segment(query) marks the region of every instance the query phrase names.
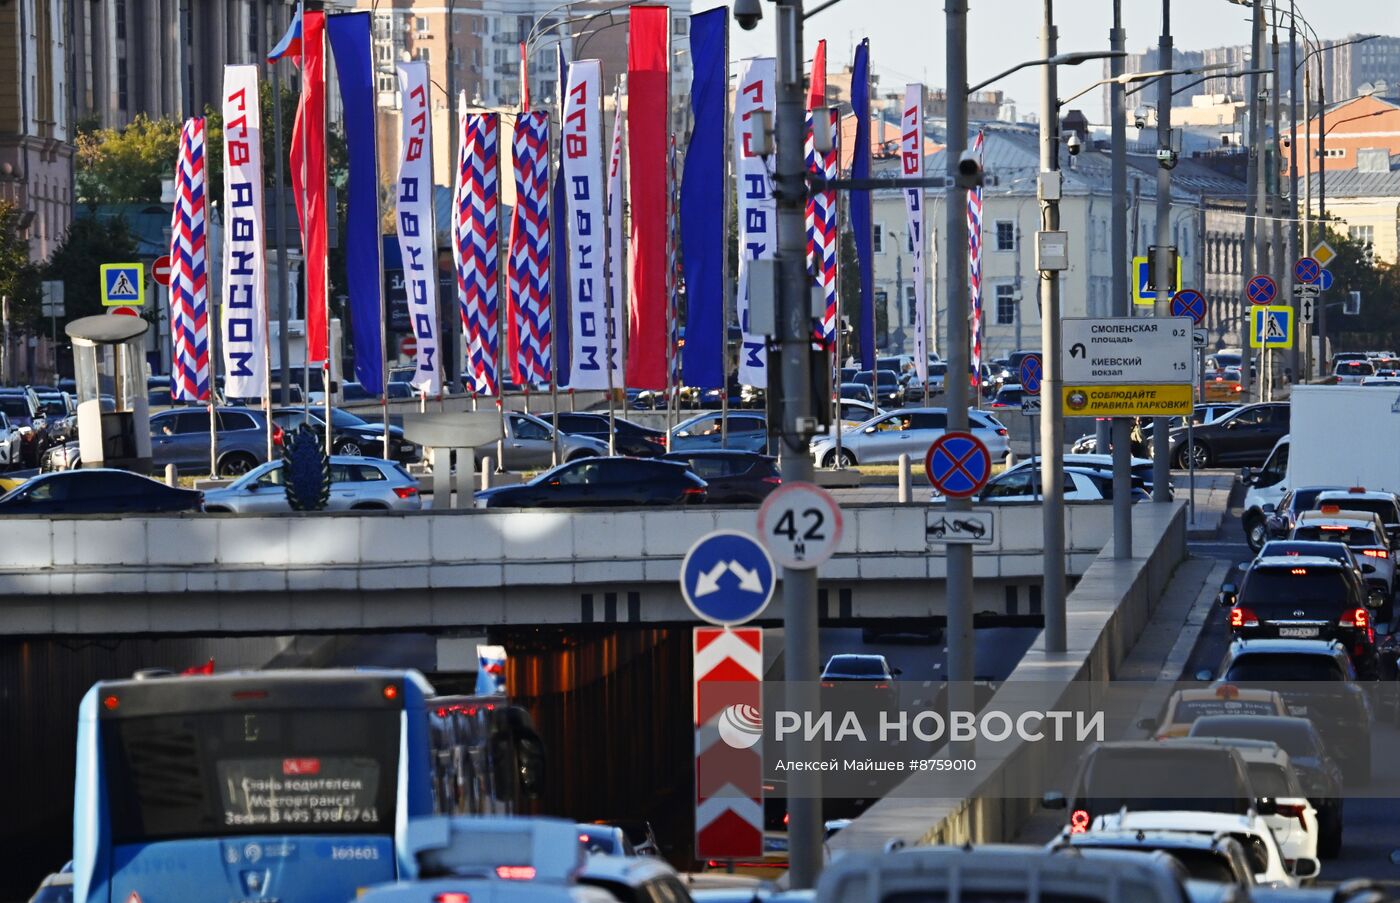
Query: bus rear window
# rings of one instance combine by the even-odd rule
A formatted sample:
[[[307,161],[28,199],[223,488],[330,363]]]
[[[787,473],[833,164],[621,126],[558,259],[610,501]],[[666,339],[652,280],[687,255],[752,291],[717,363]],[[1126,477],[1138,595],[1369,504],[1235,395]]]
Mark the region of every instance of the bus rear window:
[[[394,818],[399,726],[399,712],[343,709],[325,712],[271,710],[177,714],[106,720],[103,724],[104,778],[108,788],[114,844],[136,843],[187,837],[215,837],[245,834],[332,833],[390,834]]]

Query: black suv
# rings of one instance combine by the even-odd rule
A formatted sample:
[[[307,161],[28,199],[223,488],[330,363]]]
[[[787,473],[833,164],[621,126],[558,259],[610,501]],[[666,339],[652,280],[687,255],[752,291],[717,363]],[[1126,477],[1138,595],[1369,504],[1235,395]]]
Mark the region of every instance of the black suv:
[[[1380,593],[1370,594],[1355,568],[1335,559],[1305,556],[1258,557],[1247,570],[1240,587],[1226,583],[1219,594],[1219,605],[1230,609],[1228,623],[1235,638],[1335,640],[1349,653],[1360,679],[1377,679],[1379,671],[1373,613],[1384,603]]]
[[[1188,458],[1193,458],[1197,469],[1226,465],[1263,465],[1279,439],[1289,432],[1290,408],[1289,403],[1262,403],[1243,406],[1212,422],[1195,426],[1189,435],[1190,445],[1188,449],[1188,430],[1183,426],[1172,429],[1170,436],[1170,459],[1172,466],[1178,469],[1187,469]]]

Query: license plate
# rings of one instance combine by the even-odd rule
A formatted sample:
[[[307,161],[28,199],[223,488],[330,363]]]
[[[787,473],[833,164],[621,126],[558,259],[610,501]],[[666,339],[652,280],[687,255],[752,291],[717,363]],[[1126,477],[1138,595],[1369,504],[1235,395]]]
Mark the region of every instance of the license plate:
[[[1282,638],[1314,638],[1319,636],[1320,629],[1316,627],[1280,627],[1278,630],[1278,636]]]
[[[1308,706],[1303,706],[1289,705],[1288,708],[1289,715],[1296,717],[1306,717],[1308,713]]]

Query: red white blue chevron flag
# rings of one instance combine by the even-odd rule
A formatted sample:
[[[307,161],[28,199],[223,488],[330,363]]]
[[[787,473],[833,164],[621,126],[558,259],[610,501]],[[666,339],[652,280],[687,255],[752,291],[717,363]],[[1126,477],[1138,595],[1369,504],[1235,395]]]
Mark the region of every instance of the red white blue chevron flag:
[[[510,348],[514,353],[511,361],[513,378],[522,385],[547,386],[550,380],[550,306],[549,115],[545,110],[520,113],[515,124],[513,152],[517,202],[509,248],[508,277],[511,297]]]
[[[211,398],[207,254],[206,235],[207,211],[205,152],[205,119],[196,117],[185,121],[181,132],[177,162],[175,203],[172,211],[171,246],[170,316],[172,343],[172,398],[177,401],[207,401]]]
[[[982,190],[980,186],[968,192],[967,212],[969,243],[968,265],[969,269],[969,287],[972,317],[971,324],[971,364],[973,385],[980,387],[981,377],[983,308],[982,293],[981,229],[983,210]],[[984,133],[979,130],[972,149],[981,167],[984,151]]]
[[[467,370],[474,394],[491,396],[498,393],[498,337],[499,281],[498,277],[499,163],[499,116],[494,113],[464,113],[461,146],[461,186],[455,237],[460,257],[461,310],[467,354]]]
[[[925,188],[911,187],[904,190],[906,206],[909,240],[912,247],[912,278],[914,289],[914,317],[915,337],[914,360],[917,377],[925,385],[928,378],[928,325],[924,264],[925,231],[924,227],[925,205]],[[901,167],[904,178],[922,179],[925,173],[923,147],[925,88],[923,84],[912,83],[907,85],[901,127]]]
[[[821,322],[821,338],[829,350],[835,347],[838,310],[837,254],[838,244],[837,215],[837,192],[833,190],[814,191],[809,193],[806,208],[808,270],[814,275],[814,283],[821,288],[826,302]],[[837,179],[839,168],[839,112],[836,107],[808,111],[805,146],[808,172],[825,179]],[[829,117],[828,134],[832,136],[832,150],[819,159],[815,149],[814,134],[814,116],[823,115]]]

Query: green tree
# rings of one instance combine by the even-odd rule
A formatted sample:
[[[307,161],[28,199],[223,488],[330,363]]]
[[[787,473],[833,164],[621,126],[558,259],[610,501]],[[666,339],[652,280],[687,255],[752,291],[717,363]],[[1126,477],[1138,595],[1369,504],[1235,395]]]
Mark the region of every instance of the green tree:
[[[100,296],[100,265],[107,263],[137,259],[137,244],[125,221],[118,219],[104,221],[93,217],[84,217],[73,221],[58,248],[47,263],[47,278],[64,282],[65,318],[60,318],[59,329],[70,320],[103,313]],[[154,310],[154,304],[147,304],[147,311]],[[147,284],[148,295],[153,288]]]
[[[134,202],[159,202],[161,194],[161,181],[174,173],[181,126],[172,118],[152,119],[141,113],[128,125],[120,129],[92,128],[89,122],[77,132],[75,140],[76,154],[75,171],[78,199],[91,204]]]
[[[12,325],[21,329],[32,329],[39,319],[40,305],[40,269],[30,261],[28,244],[20,235],[20,211],[8,201],[0,200],[0,294],[9,298]]]
[[[1334,350],[1390,348],[1400,343],[1400,266],[1376,260],[1371,247],[1338,230],[1334,221],[1326,231],[1326,239],[1338,254],[1328,267],[1334,279],[1333,287],[1319,298],[1321,302],[1327,304],[1327,329]],[[1362,315],[1348,317],[1337,303],[1345,300],[1351,291],[1360,292],[1362,300]]]

